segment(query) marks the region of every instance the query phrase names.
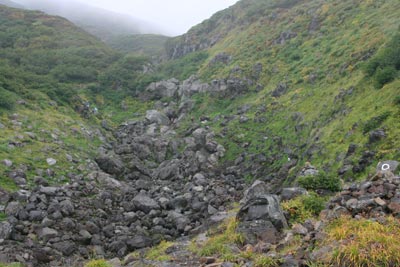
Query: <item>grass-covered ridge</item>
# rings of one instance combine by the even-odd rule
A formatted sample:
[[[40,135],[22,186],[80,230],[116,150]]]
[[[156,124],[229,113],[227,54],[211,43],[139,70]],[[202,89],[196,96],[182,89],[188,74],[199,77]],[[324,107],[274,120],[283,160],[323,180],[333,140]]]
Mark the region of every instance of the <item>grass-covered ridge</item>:
[[[232,99],[203,95],[197,96],[196,107],[192,117],[202,116],[235,115],[239,107],[247,104],[252,108],[245,114],[250,120],[241,124],[238,117],[221,128],[221,121],[212,120],[207,124],[222,135],[221,141],[227,150],[226,160],[232,162],[243,152],[263,154],[269,159],[267,173],[277,172],[288,158],[297,159],[299,167],[308,161],[334,175],[343,166],[349,144],[357,144],[357,150],[345,160],[355,167],[345,174],[346,179],[364,175],[369,169],[357,168],[364,150],[372,150],[375,154],[371,166],[383,159],[398,159],[400,155],[399,147],[400,125],[397,119],[399,112],[399,73],[398,61],[399,11],[400,5],[398,1],[292,1],[280,2],[272,1],[242,0],[232,7],[218,13],[206,21],[190,30],[186,35],[169,41],[167,48],[170,53],[184,47],[198,47],[195,53],[208,53],[197,74],[205,81],[231,77],[254,80],[254,87],[245,95]],[[378,129],[385,130],[386,138],[378,142],[370,142],[369,133]],[[222,54],[229,55],[231,59],[227,62],[214,64],[215,57]],[[257,63],[263,65],[259,77],[254,76],[254,67]],[[272,94],[280,84],[285,88],[284,92],[276,96]],[[215,43],[206,45],[208,38],[217,39]],[[184,58],[194,54],[188,53]]]
[[[8,191],[16,190],[17,186],[9,176],[10,172],[16,169],[24,171],[28,185],[32,185],[35,177],[43,177],[53,184],[68,183],[70,174],[82,175],[86,173],[86,166],[93,159],[98,147],[112,136],[108,130],[129,118],[141,117],[150,106],[152,102],[144,103],[134,98],[135,90],[142,90],[151,80],[151,74],[142,73],[144,66],[150,64],[147,57],[130,54],[121,54],[113,50],[96,38],[77,27],[65,19],[48,15],[42,12],[17,9],[0,6],[0,161],[6,159],[12,161],[12,166],[8,167],[4,164],[0,164],[0,186]],[[50,167],[46,161],[49,157],[55,159],[58,163]]]

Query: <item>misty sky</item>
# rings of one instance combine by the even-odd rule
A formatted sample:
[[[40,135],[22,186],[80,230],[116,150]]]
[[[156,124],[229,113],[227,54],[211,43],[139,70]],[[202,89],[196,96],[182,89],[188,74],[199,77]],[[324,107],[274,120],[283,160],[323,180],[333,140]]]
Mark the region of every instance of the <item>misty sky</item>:
[[[129,14],[135,17],[158,25],[170,35],[179,35],[184,33],[193,26],[208,18],[217,11],[227,8],[237,2],[239,0],[79,0],[80,2],[118,12]]]

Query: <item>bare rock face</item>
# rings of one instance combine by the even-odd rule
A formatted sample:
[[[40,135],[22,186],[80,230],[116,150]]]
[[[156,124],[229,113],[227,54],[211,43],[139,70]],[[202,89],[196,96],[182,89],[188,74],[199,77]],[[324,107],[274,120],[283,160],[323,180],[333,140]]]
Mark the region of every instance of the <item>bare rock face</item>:
[[[150,123],[154,123],[160,125],[169,125],[170,121],[166,115],[156,110],[148,110],[146,113],[146,118]]]
[[[280,207],[279,200],[277,196],[268,193],[268,187],[264,182],[256,181],[245,193],[245,197],[241,200],[242,205],[237,215],[237,219],[240,221],[238,231],[244,234],[246,241],[251,244],[255,244],[260,240],[267,241],[272,243],[276,242],[282,229],[288,226],[287,222]]]
[[[119,175],[123,172],[124,168],[123,162],[119,159],[119,157],[112,153],[110,154],[101,154],[95,159],[100,168],[101,169],[105,172],[114,175]]]
[[[379,141],[385,138],[386,138],[386,134],[384,129],[376,129],[378,130],[371,131],[369,134],[369,143],[374,143]]]
[[[8,222],[1,222],[0,225],[0,239],[6,239],[10,238],[12,231],[12,225]]]
[[[154,99],[160,99],[164,97],[173,97],[177,93],[179,86],[179,81],[173,78],[165,81],[155,82],[151,83],[145,90],[146,94],[150,95]]]

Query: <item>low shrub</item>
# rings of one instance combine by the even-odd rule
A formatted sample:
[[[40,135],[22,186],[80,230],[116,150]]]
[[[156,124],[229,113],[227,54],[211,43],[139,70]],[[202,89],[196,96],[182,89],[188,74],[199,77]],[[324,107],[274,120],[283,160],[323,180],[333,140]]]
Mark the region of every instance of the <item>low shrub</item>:
[[[319,189],[328,190],[332,192],[336,192],[341,190],[341,185],[340,178],[333,175],[326,174],[326,173],[321,171],[318,175],[313,175],[305,176],[298,178],[298,182],[300,186],[308,190],[317,190]]]
[[[236,232],[236,230],[238,223],[234,217],[226,221],[216,229],[217,233],[213,234],[201,247],[196,247],[194,252],[195,252],[201,256],[205,256],[205,257],[209,256],[218,255],[222,258],[230,258],[234,253],[231,247],[232,244],[243,244],[243,238],[241,234]]]
[[[294,199],[288,201],[282,202],[282,208],[289,213],[290,217],[289,222],[290,224],[301,223],[308,219],[319,215],[319,213],[323,210],[325,206],[326,198],[318,196],[316,193],[312,192],[308,195],[299,196]]]
[[[397,71],[394,67],[390,66],[386,66],[388,67],[380,68],[379,68],[376,70],[374,78],[375,78],[375,87],[377,88],[381,88],[386,84],[394,80],[397,76]]]
[[[318,216],[321,211],[325,208],[325,205],[327,198],[319,196],[319,195],[313,192],[312,191],[309,195],[303,196],[301,198],[303,204],[305,209],[311,212],[313,216]]]
[[[13,93],[1,87],[0,88],[0,108],[7,109],[5,110],[10,110],[14,108],[16,100],[16,95]]]
[[[365,63],[363,68],[365,73],[367,77],[373,77],[377,88],[381,88],[383,85],[392,81],[398,76],[398,72],[400,69],[400,31],[398,31],[392,38],[389,42],[386,43],[384,47],[377,52],[369,61]]]
[[[111,266],[106,260],[102,259],[97,259],[99,260],[92,260],[86,264],[85,263],[85,267],[111,267]]]
[[[378,116],[376,116],[367,121],[363,126],[363,133],[365,134],[371,131],[372,130],[377,129],[391,114],[391,112],[387,111]]]
[[[393,102],[395,105],[399,105],[400,107],[400,95],[399,95],[395,97],[393,101]]]

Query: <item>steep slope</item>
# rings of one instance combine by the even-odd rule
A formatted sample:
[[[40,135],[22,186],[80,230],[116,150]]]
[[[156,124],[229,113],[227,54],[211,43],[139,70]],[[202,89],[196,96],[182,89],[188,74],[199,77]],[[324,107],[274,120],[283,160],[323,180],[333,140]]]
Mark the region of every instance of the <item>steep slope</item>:
[[[166,65],[180,78],[186,78],[193,74],[213,86],[218,83],[226,84],[234,91],[217,98],[208,94],[199,94],[195,97],[197,105],[190,117],[209,117],[208,125],[219,133],[227,150],[226,161],[244,162],[242,168],[252,170],[244,176],[271,179],[277,176],[282,183],[291,167],[297,166],[297,170],[290,170],[289,181],[293,179],[307,160],[330,173],[339,173],[349,180],[359,176],[370,166],[382,159],[399,157],[398,92],[399,83],[398,48],[399,30],[398,13],[399,3],[395,1],[271,1],[242,0],[232,7],[216,14],[184,35],[167,42],[167,53],[172,60]],[[252,167],[254,157],[264,158],[264,167],[254,171]],[[202,55],[197,68],[185,63],[196,55]],[[368,73],[368,68],[372,68],[372,72]]]
[[[121,52],[126,53],[135,53],[145,55],[152,57],[162,56],[165,52],[165,43],[170,38],[162,35],[148,34],[140,34],[136,35],[131,35],[121,36],[115,37],[108,41],[108,44],[114,49]]]
[[[0,210],[0,239],[4,240],[0,253],[1,262],[15,261],[34,266],[82,266],[82,261],[92,255],[107,257],[122,257],[133,250],[153,245],[163,239],[171,239],[198,231],[204,227],[207,218],[237,200],[240,191],[244,188],[243,178],[224,181],[219,172],[218,160],[224,153],[224,149],[214,139],[213,133],[205,129],[193,129],[184,140],[175,132],[173,111],[168,117],[153,109],[161,103],[140,100],[131,96],[153,80],[150,62],[143,56],[118,54],[65,19],[40,12],[9,8],[0,6],[1,34],[0,121],[0,203],[4,204]],[[112,137],[111,131],[113,126],[118,126]],[[195,177],[196,182],[189,181],[187,177]],[[172,102],[170,108],[176,108]],[[121,122],[131,120],[119,126]]]
[[[129,91],[124,85],[142,73],[142,66],[149,63],[144,59],[136,61],[136,57],[128,57],[119,54],[109,48],[95,37],[88,34],[65,19],[51,16],[41,12],[9,8],[0,5],[0,148],[0,158],[10,160],[10,164],[0,164],[1,187],[9,190],[17,188],[11,177],[10,170],[20,170],[23,174],[23,184],[33,185],[34,177],[45,177],[52,183],[64,182],[66,173],[81,173],[86,159],[92,159],[98,147],[105,139],[107,123],[120,122],[115,118],[108,121],[103,109],[115,99]],[[125,112],[135,112],[145,104],[131,106],[127,101]],[[58,161],[55,166],[46,162],[50,157]],[[43,171],[50,168],[51,176]],[[102,120],[104,128],[99,127]],[[112,92],[112,97],[106,97]],[[119,92],[114,91],[119,87]]]
[[[25,262],[34,266],[81,266],[84,259],[95,257],[123,257],[132,250],[143,249],[125,258],[124,266],[143,266],[144,262],[173,266],[164,256],[184,266],[217,260],[201,256],[215,256],[232,263],[280,266],[282,256],[306,266],[316,266],[307,253],[320,239],[321,222],[303,222],[307,217],[315,215],[323,208],[324,195],[341,189],[339,175],[345,182],[369,175],[379,160],[399,158],[399,41],[399,1],[316,0],[312,1],[291,0],[281,1],[242,0],[232,7],[218,13],[183,36],[167,41],[166,48],[170,59],[156,68],[147,57],[134,54],[119,54],[64,19],[39,12],[0,7],[0,213],[0,260]],[[373,181],[345,187],[342,197],[329,203],[334,216],[344,210],[354,216],[398,214],[398,175],[378,172]],[[287,185],[300,185],[313,192],[285,204],[287,208],[284,215],[276,195]],[[247,193],[237,219],[214,231],[206,229],[235,213],[226,213],[253,179],[259,179]],[[161,241],[198,233],[203,231],[215,237],[190,242],[185,238],[176,246],[161,244],[159,255],[148,255],[153,251],[145,248]],[[253,235],[254,230],[267,232],[267,239],[257,247],[242,233]],[[303,221],[285,236],[286,219],[296,222],[297,216]],[[290,188],[291,195],[308,193],[302,188]],[[396,160],[392,171],[399,172]]]

